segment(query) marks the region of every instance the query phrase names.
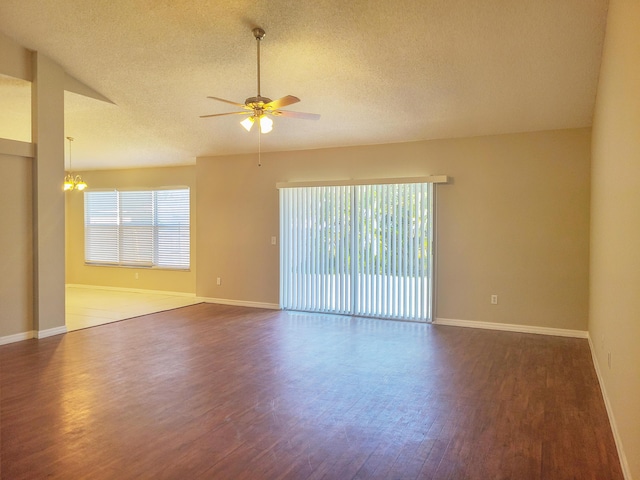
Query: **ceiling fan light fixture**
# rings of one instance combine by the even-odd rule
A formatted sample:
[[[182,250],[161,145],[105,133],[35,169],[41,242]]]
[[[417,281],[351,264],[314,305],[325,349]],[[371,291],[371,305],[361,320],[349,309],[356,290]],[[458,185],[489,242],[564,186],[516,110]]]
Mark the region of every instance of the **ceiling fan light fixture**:
[[[241,122],[240,122],[243,127],[249,132],[251,129],[255,120],[254,117],[248,117]]]
[[[263,115],[260,119],[260,129],[262,134],[264,134],[268,133],[272,131],[273,125],[273,120],[267,116]]]

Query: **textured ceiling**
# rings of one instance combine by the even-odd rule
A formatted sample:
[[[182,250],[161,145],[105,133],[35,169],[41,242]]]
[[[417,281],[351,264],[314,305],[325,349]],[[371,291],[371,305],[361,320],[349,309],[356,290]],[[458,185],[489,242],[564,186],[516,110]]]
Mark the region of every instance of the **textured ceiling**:
[[[256,152],[257,131],[245,132],[236,116],[200,119],[200,115],[233,111],[235,107],[207,99],[208,94],[240,102],[256,93],[255,25],[267,30],[262,46],[262,95],[275,99],[290,94],[301,98],[301,102],[286,109],[321,114],[319,122],[276,117],[273,132],[262,137],[262,151],[272,151],[397,142],[591,126],[606,19],[607,0],[315,0],[109,0],[1,0],[0,5],[0,31],[25,47],[44,53],[60,64],[69,74],[113,101],[114,105],[69,93],[65,97],[65,134],[75,137],[73,168],[111,168],[192,163],[197,156]],[[29,85],[0,76],[0,137],[29,140]]]

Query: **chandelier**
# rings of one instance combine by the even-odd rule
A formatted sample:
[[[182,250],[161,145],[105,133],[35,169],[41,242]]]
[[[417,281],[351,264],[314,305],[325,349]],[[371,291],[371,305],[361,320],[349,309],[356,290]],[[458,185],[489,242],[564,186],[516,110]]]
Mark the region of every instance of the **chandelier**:
[[[84,182],[79,174],[74,176],[72,172],[71,157],[71,144],[75,139],[72,137],[66,137],[69,142],[69,172],[65,176],[63,186],[64,191],[78,190],[81,191],[87,188],[87,184]]]

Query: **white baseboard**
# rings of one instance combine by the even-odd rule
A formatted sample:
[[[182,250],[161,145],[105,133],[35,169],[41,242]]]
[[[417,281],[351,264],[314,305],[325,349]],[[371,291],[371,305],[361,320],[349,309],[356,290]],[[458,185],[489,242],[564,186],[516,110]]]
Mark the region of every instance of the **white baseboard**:
[[[592,340],[590,336],[588,336],[589,345],[595,370],[602,394],[612,431],[621,466],[625,480],[632,480],[630,468],[625,454],[615,418],[612,408],[605,386]]]
[[[66,284],[66,287],[78,288],[83,289],[99,290],[116,291],[122,292],[137,293],[167,295],[186,297],[196,297],[195,293],[166,291],[160,290],[141,289],[121,287],[101,286],[97,285],[75,284]]]
[[[67,329],[66,326],[61,326],[59,327],[51,328],[51,329],[35,331],[34,333],[34,337],[38,339],[46,338],[52,336],[63,334],[67,333]]]
[[[30,339],[34,337],[34,331],[28,331],[24,332],[7,336],[0,337],[0,345],[3,345],[13,343]]]
[[[498,323],[464,320],[441,318],[436,318],[432,323],[436,325],[442,325],[463,327],[505,331],[546,335],[579,338],[588,338],[588,331],[563,329],[547,327]]]
[[[203,302],[210,303],[226,305],[235,306],[239,306],[255,308],[261,308],[265,309],[280,310],[279,304],[265,303],[259,302],[225,299],[205,297],[196,297]]]

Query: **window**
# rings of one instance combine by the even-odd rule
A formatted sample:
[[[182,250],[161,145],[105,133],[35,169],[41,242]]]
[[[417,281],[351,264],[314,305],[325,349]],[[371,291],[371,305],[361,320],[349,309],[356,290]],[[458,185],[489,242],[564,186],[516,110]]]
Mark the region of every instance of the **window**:
[[[188,188],[177,189],[130,191],[111,190],[107,191],[84,191],[85,215],[85,260],[86,264],[170,268],[168,269],[188,269],[190,265],[190,192]]]
[[[432,289],[433,187],[431,183],[409,183],[405,184],[390,184],[280,188],[281,228],[281,307],[288,309],[430,321],[432,312]]]

